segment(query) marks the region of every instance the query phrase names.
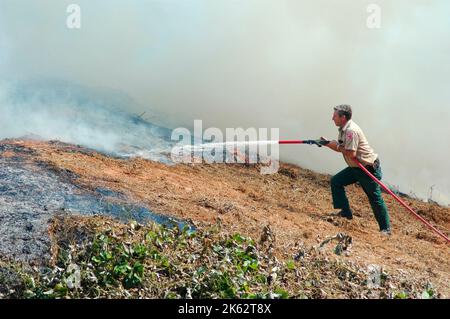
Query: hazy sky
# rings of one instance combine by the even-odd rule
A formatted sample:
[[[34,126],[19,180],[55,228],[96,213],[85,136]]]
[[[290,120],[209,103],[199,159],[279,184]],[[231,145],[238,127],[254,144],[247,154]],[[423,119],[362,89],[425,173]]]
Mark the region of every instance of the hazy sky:
[[[450,204],[450,168],[448,164],[450,128],[450,2],[443,0],[424,1],[412,0],[381,1],[327,0],[304,1],[298,0],[130,0],[65,1],[61,0],[0,0],[0,96],[7,95],[10,82],[55,78],[91,88],[111,88],[126,93],[137,102],[130,107],[131,112],[158,111],[169,126],[192,126],[194,119],[202,119],[205,126],[228,127],[278,127],[282,138],[316,138],[322,135],[335,139],[338,131],[331,120],[333,105],[350,103],[354,109],[354,119],[362,128],[381,159],[386,181],[399,186],[404,191],[427,197],[430,187],[434,184],[433,199]],[[346,165],[340,155],[327,149],[318,149],[305,146],[284,146],[279,150],[283,159],[320,172],[333,173]],[[81,29],[68,29],[66,25],[66,8],[72,2],[81,6]],[[373,2],[381,8],[381,29],[367,28],[367,6]],[[0,126],[1,137],[9,134]],[[11,107],[4,103],[0,107],[6,110]]]

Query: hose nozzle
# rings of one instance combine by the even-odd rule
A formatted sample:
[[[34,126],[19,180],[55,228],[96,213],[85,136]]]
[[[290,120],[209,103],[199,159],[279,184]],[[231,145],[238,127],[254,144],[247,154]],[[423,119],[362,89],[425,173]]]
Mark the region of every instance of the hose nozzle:
[[[308,140],[302,141],[306,144],[313,145],[317,145],[319,147],[323,147],[321,146],[326,145],[330,143],[330,141],[322,139],[318,139],[316,140]]]

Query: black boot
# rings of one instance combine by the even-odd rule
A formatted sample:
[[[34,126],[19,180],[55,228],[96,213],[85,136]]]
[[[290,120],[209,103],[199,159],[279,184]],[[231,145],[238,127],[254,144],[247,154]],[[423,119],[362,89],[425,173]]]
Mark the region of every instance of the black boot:
[[[347,220],[352,220],[353,218],[353,216],[351,210],[346,210],[342,209],[339,213],[339,216],[345,218],[349,219]]]

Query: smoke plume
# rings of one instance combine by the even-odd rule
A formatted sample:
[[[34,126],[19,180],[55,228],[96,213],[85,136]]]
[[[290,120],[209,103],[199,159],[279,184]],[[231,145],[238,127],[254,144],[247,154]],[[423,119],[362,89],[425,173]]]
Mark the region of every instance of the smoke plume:
[[[0,5],[0,138],[34,134],[113,151],[122,143],[134,144],[145,131],[143,122],[127,128],[127,114],[144,114],[145,119],[167,127],[192,126],[195,119],[202,119],[205,127],[257,127],[278,127],[282,139],[307,139],[322,136],[336,139],[337,131],[331,119],[333,105],[350,103],[354,110],[354,119],[361,127],[381,159],[385,180],[407,193],[411,192],[426,200],[433,185],[432,199],[445,204],[450,203],[450,168],[447,162],[448,154],[450,85],[450,3],[444,0],[350,1],[317,0],[313,1],[283,0],[131,0],[75,1],[81,9],[81,29],[69,29],[66,24],[68,6],[74,0],[1,0]],[[338,153],[304,146],[284,146],[280,149],[281,159],[321,172],[333,174],[346,165]],[[376,4],[380,9],[380,28],[368,28],[368,4]]]

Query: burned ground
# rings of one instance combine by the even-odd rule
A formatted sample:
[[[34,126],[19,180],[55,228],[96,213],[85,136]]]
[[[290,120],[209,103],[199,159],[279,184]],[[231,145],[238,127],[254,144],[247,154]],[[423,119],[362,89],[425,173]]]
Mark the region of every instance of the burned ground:
[[[107,215],[116,217],[121,221],[135,220],[141,222],[152,220],[168,224],[173,223],[167,216],[155,214],[147,208],[128,200],[123,194],[108,189],[83,187],[75,182],[81,177],[67,169],[56,166],[52,163],[40,160],[37,152],[31,148],[17,143],[5,144],[0,144],[0,255],[32,263],[40,263],[50,258],[50,244],[48,232],[48,223],[55,216],[71,214],[88,215]],[[66,146],[65,151],[70,154],[74,152],[88,156],[92,156],[92,151],[57,143],[48,143],[56,147]],[[173,218],[174,223],[184,223]]]
[[[140,207],[143,217],[151,211],[162,216],[171,216],[180,220],[186,220],[200,228],[220,224],[224,232],[237,232],[258,239],[266,226],[270,226],[274,253],[281,260],[292,258],[301,252],[299,247],[320,247],[324,255],[368,267],[372,264],[379,265],[391,273],[413,278],[428,280],[446,296],[450,295],[449,271],[450,267],[450,253],[447,245],[411,216],[390,197],[385,197],[391,216],[393,231],[392,237],[384,237],[378,231],[376,223],[364,194],[358,186],[348,187],[348,194],[356,217],[351,221],[343,220],[331,215],[331,197],[329,191],[329,176],[318,174],[293,165],[283,164],[279,173],[271,175],[260,175],[258,167],[235,164],[218,164],[168,165],[138,158],[130,159],[115,158],[66,144],[31,141],[3,141],[0,148],[1,184],[0,206],[1,230],[0,255],[27,260],[32,257],[49,255],[48,222],[56,213],[105,214],[105,206],[101,206],[102,201],[124,206]],[[450,227],[450,209],[410,198],[404,198],[413,208],[447,234]],[[339,255],[335,254],[336,250],[333,241],[323,242],[340,233],[351,238],[351,245]],[[135,218],[138,214],[124,216],[118,214],[122,219]]]

